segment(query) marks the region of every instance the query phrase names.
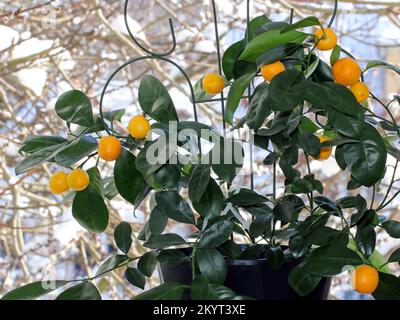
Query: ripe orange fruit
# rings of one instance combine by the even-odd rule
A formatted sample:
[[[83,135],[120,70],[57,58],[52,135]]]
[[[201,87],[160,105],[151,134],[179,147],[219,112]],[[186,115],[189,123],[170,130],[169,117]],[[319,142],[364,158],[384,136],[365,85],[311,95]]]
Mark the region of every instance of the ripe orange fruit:
[[[69,189],[67,181],[67,174],[64,172],[60,171],[55,173],[50,177],[49,183],[49,187],[50,191],[54,194],[60,194],[65,192]]]
[[[68,175],[67,180],[68,185],[71,190],[77,191],[81,191],[85,189],[86,189],[89,184],[90,180],[88,175],[86,171],[82,169],[78,168],[80,169],[75,169],[71,171]]]
[[[374,292],[378,286],[379,282],[379,274],[377,270],[373,267],[367,265],[363,265],[357,267],[352,273],[352,284],[354,289],[358,292],[364,294],[370,294]]]
[[[333,49],[336,46],[337,42],[337,37],[334,31],[330,28],[320,28],[315,31],[315,36],[317,43],[317,48],[322,51],[325,51]]]
[[[285,67],[281,61],[276,61],[276,62],[262,66],[261,69],[261,73],[263,77],[266,81],[271,82],[274,77],[278,74],[284,71],[285,71]]]
[[[317,157],[313,157],[313,159],[318,160],[324,160],[328,159],[331,154],[332,150],[332,148],[330,147],[322,147],[319,154]],[[322,135],[318,136],[320,143],[327,141],[331,140],[330,139],[329,137]]]
[[[336,82],[343,85],[348,86],[355,85],[353,84],[357,83],[361,75],[361,69],[357,62],[350,58],[343,58],[336,61],[336,62],[333,66],[333,75]]]
[[[135,115],[130,121],[128,126],[128,130],[131,136],[135,138],[136,139],[142,139],[146,137],[151,128],[151,126],[147,119],[142,115]]]
[[[100,158],[106,161],[113,161],[117,159],[121,152],[121,144],[120,142],[116,137],[112,136],[105,136],[107,137],[103,137],[99,140],[98,149],[98,153]]]
[[[213,73],[205,75],[203,79],[202,84],[204,91],[208,94],[217,94],[222,92],[225,86],[225,82],[224,78],[220,75],[218,74]]]
[[[357,83],[351,86],[350,89],[356,98],[359,103],[361,103],[365,102],[368,98],[369,94],[369,90],[366,84],[362,82],[357,82]]]

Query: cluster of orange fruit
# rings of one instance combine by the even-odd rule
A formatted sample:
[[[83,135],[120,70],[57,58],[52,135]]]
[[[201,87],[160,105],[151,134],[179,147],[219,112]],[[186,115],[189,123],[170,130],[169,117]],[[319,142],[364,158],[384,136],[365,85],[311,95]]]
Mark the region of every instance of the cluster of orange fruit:
[[[68,174],[62,171],[58,171],[51,176],[49,182],[49,188],[52,193],[57,194],[61,194],[69,190],[76,191],[83,191],[89,185],[90,179],[86,171],[80,168],[78,168],[73,170]],[[120,154],[122,149],[120,140],[114,136],[106,136],[99,139],[97,152],[100,158],[106,161],[116,161]],[[146,137],[151,128],[151,125],[144,115],[135,115],[130,121],[128,127],[129,134],[136,139],[142,139]]]

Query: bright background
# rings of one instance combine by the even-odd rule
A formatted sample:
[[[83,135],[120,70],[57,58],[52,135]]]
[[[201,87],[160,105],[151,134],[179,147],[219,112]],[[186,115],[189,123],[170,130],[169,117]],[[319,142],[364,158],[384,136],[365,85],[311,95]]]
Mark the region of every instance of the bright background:
[[[35,134],[57,134],[65,136],[66,129],[53,110],[57,95],[74,87],[90,95],[96,112],[101,88],[109,74],[127,59],[143,54],[128,38],[123,22],[123,0],[57,1],[22,1],[2,0],[0,7],[0,295],[15,287],[35,280],[48,279],[72,279],[94,274],[101,261],[116,251],[112,235],[115,226],[122,220],[131,222],[135,231],[140,230],[148,214],[147,203],[140,207],[133,217],[133,208],[118,197],[107,203],[111,213],[110,223],[106,233],[101,235],[85,232],[71,216],[71,195],[62,197],[48,193],[47,181],[56,166],[46,164],[21,176],[15,176],[14,167],[22,158],[18,153],[18,146],[23,138]],[[177,38],[177,49],[170,57],[185,69],[194,83],[206,73],[217,72],[215,40],[210,0],[131,0],[129,8],[131,29],[137,37],[157,51],[168,49],[170,38],[167,17],[173,18]],[[360,1],[342,0],[339,4],[338,14],[334,24],[341,46],[348,50],[364,65],[367,60],[378,59],[400,66],[400,3],[395,0],[372,0]],[[124,130],[130,117],[138,112],[137,88],[144,73],[152,73],[164,82],[173,98],[181,119],[193,119],[191,104],[188,99],[188,89],[181,74],[164,63],[149,61],[127,68],[111,84],[105,103],[107,109],[128,108],[119,130]],[[309,15],[316,15],[323,21],[329,20],[332,11],[333,1],[253,0],[252,16],[265,14],[274,20],[287,20],[291,7],[295,9],[295,21]],[[246,7],[245,1],[217,0],[221,46],[224,49],[244,35]],[[325,162],[312,162],[312,168],[323,182],[327,195],[336,198],[350,194],[345,188],[348,174],[341,174],[336,161],[332,158]],[[400,94],[400,77],[391,71],[376,69],[368,73],[366,81],[373,92],[384,101],[390,101],[394,94]],[[126,299],[138,292],[124,280],[122,273],[115,272],[97,283],[105,299]],[[370,296],[360,296],[352,291],[347,272],[333,279],[331,299],[370,299]],[[255,180],[258,191],[265,192],[271,190],[270,170],[260,163],[266,154],[255,149]],[[199,105],[200,121],[217,127],[221,126],[220,105]],[[380,232],[378,248],[385,256],[399,246],[399,241],[387,241],[386,233]],[[400,219],[398,212],[399,202],[397,198],[383,214],[395,219]],[[190,231],[180,225],[170,224],[169,229],[186,236]],[[382,199],[387,183],[385,179],[376,197],[377,204]],[[111,167],[101,162],[103,177],[112,175]],[[135,240],[131,255],[144,252],[139,242]],[[237,113],[238,117],[246,112],[246,100]],[[378,106],[370,105],[378,114],[385,115]],[[356,191],[370,197],[365,189]],[[394,164],[394,159],[390,157],[387,164]],[[393,266],[393,271],[399,273],[399,267]],[[246,163],[245,173],[251,169]],[[155,279],[148,287],[157,283]],[[398,116],[399,110],[392,110]]]

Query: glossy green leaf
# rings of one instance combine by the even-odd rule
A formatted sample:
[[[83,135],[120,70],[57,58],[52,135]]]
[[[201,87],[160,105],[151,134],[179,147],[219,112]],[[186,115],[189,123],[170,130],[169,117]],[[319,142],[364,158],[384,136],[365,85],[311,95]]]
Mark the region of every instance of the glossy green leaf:
[[[96,277],[97,276],[103,275],[111,271],[124,265],[129,261],[129,257],[125,255],[118,254],[112,256],[106,260],[106,261],[101,264],[96,273]]]
[[[276,271],[280,269],[284,262],[284,255],[281,247],[279,246],[275,247],[269,247],[266,255],[267,263],[272,269]]]
[[[193,203],[193,205],[196,210],[202,217],[217,218],[221,213],[225,205],[224,196],[219,186],[214,179],[210,178],[208,183],[207,188],[201,199],[198,203]]]
[[[257,31],[264,25],[267,23],[271,22],[271,20],[264,14],[262,14],[250,20],[248,27],[246,30],[245,34],[245,38],[249,41],[250,41],[257,35]]]
[[[213,148],[209,154],[211,158],[209,163],[212,163],[212,168],[219,178],[229,183],[231,183],[236,176],[240,170],[243,164],[244,158],[244,151],[241,143],[232,139],[226,138],[227,139],[221,138],[220,143],[216,143]]]
[[[300,45],[295,43],[290,43],[286,44],[283,44],[273,48],[262,54],[257,58],[256,63],[258,67],[260,67],[264,65],[273,63],[277,61],[280,61],[286,57],[291,55],[293,53],[298,49]]]
[[[98,144],[96,139],[90,136],[82,136],[82,137],[69,144],[69,145],[58,153],[55,157],[55,161],[60,165],[66,167],[71,167],[75,163],[93,152],[97,149]]]
[[[361,112],[357,118],[351,117],[344,114],[333,109],[328,110],[328,118],[329,124],[333,126],[338,132],[346,136],[351,137],[358,138],[362,132],[364,125],[364,120]]]
[[[227,80],[230,80],[234,78],[235,74],[235,68],[238,59],[246,44],[245,40],[241,40],[231,45],[225,52],[223,56],[222,63],[223,71],[225,76]]]
[[[314,230],[318,229],[322,227],[327,223],[330,216],[330,214],[315,215],[315,214],[307,217],[304,221],[299,224],[298,228],[297,228],[301,235],[304,237],[308,236],[308,234]]]
[[[186,244],[186,242],[183,238],[176,234],[168,233],[164,234],[158,235],[153,235],[149,238],[147,242],[143,244],[146,247],[152,249],[162,249],[173,246],[177,245]]]
[[[209,282],[206,276],[202,275],[197,275],[192,282],[191,287],[191,298],[194,300],[207,300],[209,297],[208,293],[209,291]]]
[[[77,192],[73,200],[72,207],[72,213],[73,217],[77,220],[79,224],[89,231],[101,233],[107,228],[109,217],[109,213],[107,208],[101,195],[93,188],[90,186],[85,189],[85,190]]]
[[[184,223],[193,224],[194,222],[194,216],[192,211],[190,207],[186,201],[175,191],[163,191],[155,193],[155,198],[158,206],[163,213],[171,219],[180,222]]]
[[[135,300],[178,300],[181,298],[184,291],[187,286],[186,285],[174,282],[167,282],[138,295],[133,298]]]
[[[151,185],[152,185],[154,189],[163,189],[174,188],[178,187],[181,176],[180,169],[176,166],[178,165],[169,164],[165,164],[152,175],[147,180],[151,181]]]
[[[139,288],[144,289],[146,281],[145,277],[138,269],[134,268],[128,267],[125,273],[125,277],[128,281],[131,284]]]
[[[289,31],[298,29],[317,25],[321,25],[318,18],[317,18],[313,16],[309,16],[307,17],[302,19],[288,26],[281,31],[281,33],[285,33]]]
[[[149,230],[153,235],[161,234],[164,230],[167,224],[168,220],[168,218],[158,206],[155,206],[152,211],[151,210],[150,217],[148,223]]]
[[[373,293],[373,297],[378,300],[400,300],[400,278],[394,275],[386,273],[380,272],[379,275],[379,284],[377,288]]]
[[[400,264],[400,248],[397,249],[391,253],[391,254],[388,260],[388,263],[399,262]]]
[[[151,277],[156,267],[157,263],[157,253],[153,251],[152,251],[145,253],[139,260],[137,266],[139,271],[143,274],[148,277]]]
[[[393,238],[400,238],[400,223],[399,221],[391,220],[387,220],[382,223],[383,228],[384,228],[389,235],[390,236]]]
[[[378,132],[374,127],[368,124],[365,124],[361,136],[359,143],[350,143],[342,146],[344,160],[348,167],[354,179],[363,185],[369,187],[381,179],[384,176],[387,155],[387,151],[383,140]]]
[[[61,294],[57,296],[56,300],[102,300],[102,298],[98,290],[95,285],[90,282],[86,281],[83,282],[70,288],[69,288],[61,293]]]
[[[278,74],[278,75],[274,77],[270,84],[268,97],[266,102],[273,111],[291,111],[304,100],[306,91],[305,80],[304,76],[301,72],[294,70],[288,70]]]
[[[130,224],[127,222],[123,221],[115,228],[114,233],[114,238],[118,248],[124,253],[127,254],[130,250],[132,243],[132,228]]]
[[[240,207],[244,207],[257,205],[262,204],[268,201],[269,201],[267,197],[263,196],[252,190],[245,188],[241,188],[239,192],[238,193],[234,194],[227,199],[226,202],[230,202],[235,205]]]
[[[50,147],[57,145],[61,145],[67,142],[68,142],[68,140],[62,137],[58,136],[48,136],[41,135],[37,136],[29,136],[25,138],[24,139],[21,144],[19,148],[19,153],[24,152],[31,154],[41,150],[45,148]]]
[[[0,300],[32,300],[47,294],[69,283],[69,281],[64,281],[57,280],[53,281],[39,281],[24,285],[13,290],[5,294]]]
[[[292,43],[301,43],[307,38],[307,34],[300,32],[295,31],[291,31],[281,34],[281,30],[272,30],[264,33],[259,34],[248,43],[239,58],[240,60],[244,60],[250,62],[255,62],[258,57],[263,53],[273,48],[283,44]]]
[[[269,86],[267,82],[263,82],[257,86],[252,95],[249,102],[247,117],[246,122],[250,129],[258,130],[262,125],[266,119],[270,112],[270,109],[267,103],[267,99],[269,90]]]
[[[140,83],[138,95],[139,103],[143,111],[154,119],[163,123],[168,124],[169,121],[178,121],[178,117],[172,100],[168,92],[162,83],[158,79],[153,76],[149,75],[145,75]]]
[[[230,222],[226,221],[220,221],[215,223],[205,230],[200,239],[198,243],[198,248],[210,249],[218,246],[228,240],[231,235],[233,230],[233,226]]]
[[[393,65],[383,61],[376,60],[372,60],[370,61],[369,61],[366,67],[363,72],[365,72],[370,69],[375,68],[382,68],[391,70],[395,72],[400,75],[400,67]]]
[[[104,188],[102,178],[99,170],[97,166],[90,168],[87,170],[86,171],[89,177],[90,182],[89,185],[90,186],[94,189],[95,189],[97,193],[104,197]]]
[[[372,253],[375,249],[376,239],[376,234],[374,228],[371,226],[367,226],[365,227],[357,228],[357,230],[355,238],[357,245],[357,246],[363,255],[368,258]]]
[[[225,120],[227,123],[232,125],[233,123],[234,114],[238,107],[243,95],[245,92],[254,76],[254,73],[250,73],[242,76],[235,80],[230,88],[227,99],[225,113]]]
[[[157,257],[157,260],[161,263],[166,264],[167,266],[172,268],[175,267],[188,259],[188,257],[184,255],[181,251],[174,249],[167,249],[160,251],[160,252]]]
[[[114,167],[114,177],[115,185],[120,195],[126,200],[132,204],[135,204],[136,201],[145,187],[146,185],[142,175],[136,168],[136,159],[134,155],[129,151],[123,148],[120,155],[116,161]]]
[[[309,233],[306,238],[308,243],[320,246],[324,246],[332,244],[332,243],[339,244],[346,246],[349,240],[349,235],[346,230],[342,231],[338,230],[325,226],[320,226]]]
[[[201,249],[196,252],[196,262],[199,269],[202,274],[207,277],[210,282],[213,283],[220,284],[224,283],[227,271],[227,266],[225,262],[224,258],[217,250],[213,249],[203,250]]]
[[[263,160],[263,164],[266,165],[271,165],[275,163],[279,160],[279,154],[275,152],[270,152],[272,153],[269,153],[267,157]]]
[[[295,266],[290,273],[288,279],[289,284],[296,292],[298,294],[303,297],[307,296],[317,287],[320,282],[322,278],[314,275],[308,272],[303,268],[299,266]]]
[[[210,166],[205,164],[197,164],[193,169],[190,177],[189,184],[189,197],[193,204],[198,204],[206,190],[209,183],[210,177]]]
[[[89,98],[82,92],[78,90],[72,90],[64,93],[58,98],[55,106],[55,110],[57,114],[60,118],[64,120],[68,123],[72,123],[80,125],[86,127],[91,127],[94,123],[94,119],[93,115],[92,106]]]
[[[340,57],[341,49],[342,48],[338,45],[336,45],[333,49],[330,56],[330,64],[333,68],[333,66]]]
[[[260,215],[256,216],[256,217],[252,222],[249,229],[249,232],[252,237],[256,238],[260,236],[265,232],[271,230],[272,224],[272,217],[273,219],[272,213],[267,213],[269,214]]]

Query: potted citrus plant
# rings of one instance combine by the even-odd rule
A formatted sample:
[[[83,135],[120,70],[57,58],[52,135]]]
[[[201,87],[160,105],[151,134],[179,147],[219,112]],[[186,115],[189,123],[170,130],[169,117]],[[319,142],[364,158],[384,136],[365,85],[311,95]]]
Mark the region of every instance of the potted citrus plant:
[[[82,91],[74,90],[61,94],[54,109],[70,129],[70,123],[79,126],[65,138],[60,136],[36,136],[26,139],[19,150],[28,156],[15,168],[18,175],[47,161],[60,167],[49,180],[49,189],[56,194],[74,192],[72,212],[75,219],[90,232],[102,232],[107,228],[109,216],[105,200],[118,194],[136,208],[147,197],[151,198],[151,212],[141,232],[135,235],[147,250],[142,256],[131,256],[132,229],[129,223],[121,222],[114,230],[115,242],[120,251],[102,263],[94,277],[77,280],[56,280],[48,287],[37,281],[6,293],[3,299],[32,299],[66,286],[56,299],[102,299],[95,281],[115,269],[124,269],[127,283],[142,289],[159,264],[162,284],[138,295],[134,299],[301,299],[327,299],[331,277],[352,268],[354,289],[361,293],[371,293],[377,299],[400,299],[400,279],[387,269],[387,264],[400,262],[400,250],[394,251],[386,262],[376,249],[376,228],[383,228],[392,238],[400,238],[400,222],[386,219],[380,212],[395,198],[389,196],[393,183],[393,179],[382,202],[378,203],[359,194],[338,199],[325,197],[323,185],[311,171],[310,162],[327,160],[335,147],[334,156],[339,167],[350,174],[347,190],[355,190],[363,186],[374,190],[384,176],[388,153],[400,160],[399,152],[385,137],[389,134],[399,134],[399,128],[390,111],[391,104],[400,102],[397,96],[386,105],[369,91],[362,75],[371,68],[384,67],[400,73],[398,68],[381,61],[370,61],[363,71],[357,61],[338,45],[334,30],[323,27],[316,17],[308,17],[295,23],[273,22],[263,15],[249,21],[245,38],[226,49],[222,62],[224,75],[208,74],[198,82],[192,95],[192,102],[220,94],[229,86],[224,121],[236,128],[246,126],[254,131],[254,145],[269,152],[263,163],[273,168],[272,194],[260,194],[236,181],[243,163],[243,149],[240,142],[197,121],[180,121],[172,99],[159,79],[149,75],[144,77],[139,87],[138,100],[144,113],[131,118],[126,135],[114,129],[113,122],[120,121],[123,110],[93,115],[90,99]],[[87,169],[87,160],[94,157],[101,161],[114,161],[113,183],[106,183],[97,165]],[[169,221],[191,225],[194,232],[186,238],[165,230]],[[234,123],[234,114],[247,89],[249,96],[249,106],[246,117]],[[389,119],[376,115],[366,102],[369,97],[377,101],[389,113]],[[332,50],[329,64],[319,57],[318,50]],[[278,166],[285,179],[279,193],[276,175]],[[316,26],[315,34],[304,33],[301,28]],[[210,151],[204,151],[204,142],[213,141]],[[299,165],[299,158],[304,160],[303,171]]]

